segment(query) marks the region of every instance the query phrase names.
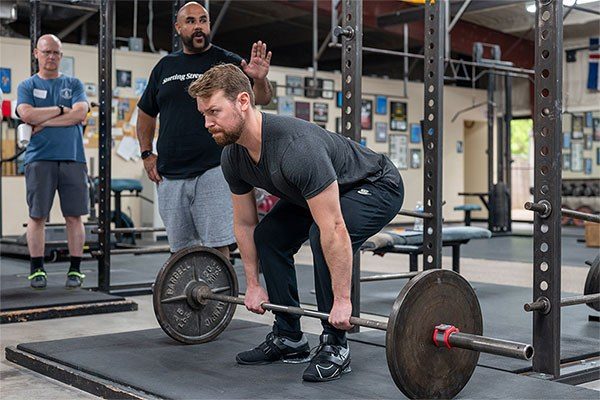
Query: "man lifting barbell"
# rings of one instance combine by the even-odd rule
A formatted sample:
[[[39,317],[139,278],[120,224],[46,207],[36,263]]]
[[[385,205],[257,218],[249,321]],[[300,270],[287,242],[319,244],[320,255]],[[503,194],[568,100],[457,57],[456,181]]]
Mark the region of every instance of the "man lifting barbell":
[[[293,256],[306,240],[310,240],[313,258],[318,309],[331,315],[324,322],[319,347],[303,375],[305,381],[326,381],[339,378],[343,372],[349,372],[350,356],[345,331],[351,328],[350,319],[352,308],[350,297],[353,253],[357,251],[365,240],[382,229],[397,213],[401,207],[404,195],[403,183],[397,169],[387,157],[376,153],[346,138],[299,119],[262,113],[255,108],[254,97],[248,78],[233,64],[214,66],[189,86],[189,94],[197,99],[198,110],[205,115],[206,126],[216,142],[225,147],[221,161],[225,177],[233,194],[234,230],[244,265],[247,284],[245,304],[250,311],[261,314],[265,312],[261,304],[268,302],[297,307],[299,302]],[[237,362],[241,364],[261,364],[309,354],[308,342],[301,329],[298,315],[276,312],[273,331],[267,335],[266,340],[255,348],[237,355]],[[259,224],[253,188],[263,188],[281,199]],[[259,262],[266,282],[267,291],[260,286],[258,270]]]

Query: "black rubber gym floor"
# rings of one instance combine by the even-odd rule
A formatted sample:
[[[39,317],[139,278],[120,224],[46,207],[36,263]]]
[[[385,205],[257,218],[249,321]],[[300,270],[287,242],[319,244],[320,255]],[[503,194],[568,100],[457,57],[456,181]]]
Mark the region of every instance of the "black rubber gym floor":
[[[404,398],[393,382],[388,370],[384,348],[361,343],[351,343],[352,372],[335,381],[324,383],[307,383],[300,379],[306,364],[274,364],[258,366],[238,366],[235,361],[235,354],[253,347],[263,340],[270,326],[235,320],[215,341],[198,345],[183,345],[175,342],[159,329],[23,344],[5,350],[7,359],[92,393],[109,397],[122,397],[126,394],[147,398],[153,397],[178,399],[207,398],[240,399],[291,398],[318,399],[383,399]],[[518,375],[483,367],[477,367],[473,376],[458,398],[494,399],[499,398],[532,399],[586,399],[597,398],[598,392],[583,388]],[[317,345],[318,337],[309,334],[309,341],[312,346]]]
[[[523,311],[523,304],[532,300],[532,292],[530,288],[471,282],[476,291],[482,309],[484,324],[484,335],[497,338],[527,343],[532,343],[532,315]],[[588,316],[600,314],[585,305],[562,308],[562,325],[561,358],[563,362],[583,359],[600,355],[600,322],[588,322]],[[407,281],[406,279],[361,283],[361,312],[388,317],[394,301]],[[314,292],[313,266],[297,265],[296,270],[299,287],[300,302],[307,304],[317,304]],[[527,371],[531,366],[531,362],[491,355],[482,354],[478,364],[512,372]],[[385,346],[385,333],[381,331],[367,331],[351,335],[352,340],[362,341],[378,345]],[[245,279],[242,265],[238,263],[235,267],[239,279],[240,293],[245,291]],[[574,294],[563,293],[564,297]]]
[[[64,284],[69,266],[68,262],[47,263],[45,267],[48,277],[48,287],[43,290],[35,290],[30,288],[27,278],[29,274],[29,261],[2,256],[0,274],[0,322],[11,322],[71,316],[105,312],[130,311],[137,309],[135,302],[127,301],[121,296],[110,295],[95,291],[76,289],[65,289]],[[111,280],[112,284],[127,284],[144,282],[149,284],[154,281],[157,272],[167,258],[167,254],[156,254],[137,256],[112,256]],[[97,261],[87,261],[82,263],[81,270],[86,276],[84,288],[97,287]]]
[[[111,285],[119,285],[146,282],[154,282],[158,272],[168,258],[169,254],[149,254],[136,256],[132,255],[115,255],[111,256]],[[11,279],[7,285],[13,287],[28,286],[27,276],[29,275],[29,260],[6,257],[1,257],[0,259],[2,266],[0,273],[2,280]],[[49,284],[53,282],[63,286],[69,266],[69,262],[57,262],[55,263],[45,263],[45,270],[47,271]],[[91,260],[87,259],[81,263],[81,272],[85,274],[84,287],[97,287],[97,276],[98,264],[96,260]]]
[[[472,240],[461,247],[461,257],[483,259],[532,263],[533,261],[533,238],[522,236],[498,236],[488,239]],[[586,248],[585,243],[579,243],[576,236],[563,236],[561,242],[562,254],[562,265],[575,266],[589,268],[585,263],[586,260],[592,260],[600,253],[600,249],[587,247]],[[443,248],[443,256],[451,256],[451,248]]]

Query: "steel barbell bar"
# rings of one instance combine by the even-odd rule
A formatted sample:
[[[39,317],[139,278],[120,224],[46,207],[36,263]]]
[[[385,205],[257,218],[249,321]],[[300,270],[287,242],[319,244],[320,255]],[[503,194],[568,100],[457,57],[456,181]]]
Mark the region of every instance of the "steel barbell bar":
[[[457,330],[450,332],[445,339],[441,327],[454,327],[448,324],[440,324],[431,333],[441,337],[433,342],[436,346],[441,347],[445,343],[449,348],[454,347],[525,360],[530,360],[533,355],[533,347],[528,344],[498,339],[477,335],[462,333]],[[245,304],[242,298],[215,293],[207,286],[195,287],[191,294],[195,301],[201,304],[205,299],[241,305]],[[260,306],[266,310],[274,312],[281,312],[296,315],[311,317],[326,321],[329,319],[329,314],[297,307],[279,305],[270,303],[264,303]],[[378,321],[357,317],[350,316],[350,324],[384,331],[388,331],[388,323],[383,321]]]
[[[560,303],[561,307],[592,303],[600,300],[600,293],[594,293],[596,294],[591,294],[574,296],[570,297],[562,298]],[[532,311],[540,312],[546,315],[550,310],[550,300],[546,297],[541,297],[533,302],[524,304],[524,310],[527,312],[534,312]]]
[[[526,202],[524,206],[525,209],[531,211],[539,213],[542,218],[546,218],[552,213],[552,208],[549,202],[545,200],[543,200],[537,203],[531,202]],[[561,213],[562,215],[577,219],[591,222],[600,223],[600,215],[596,214],[590,214],[568,209],[561,208]]]

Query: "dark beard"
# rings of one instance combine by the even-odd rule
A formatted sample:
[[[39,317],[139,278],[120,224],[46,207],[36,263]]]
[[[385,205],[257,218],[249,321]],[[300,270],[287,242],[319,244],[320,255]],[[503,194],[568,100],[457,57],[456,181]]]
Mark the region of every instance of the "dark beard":
[[[189,36],[181,36],[182,43],[188,51],[198,53],[204,51],[210,44],[210,38],[203,32],[197,32]],[[203,43],[200,47],[196,47],[194,43],[194,38],[199,36],[203,37]]]
[[[213,138],[218,145],[224,147],[231,144],[236,143],[239,139],[241,135],[244,123],[242,116],[239,113],[237,116],[238,123],[230,132],[224,131],[220,131],[222,136],[218,138],[213,136]]]

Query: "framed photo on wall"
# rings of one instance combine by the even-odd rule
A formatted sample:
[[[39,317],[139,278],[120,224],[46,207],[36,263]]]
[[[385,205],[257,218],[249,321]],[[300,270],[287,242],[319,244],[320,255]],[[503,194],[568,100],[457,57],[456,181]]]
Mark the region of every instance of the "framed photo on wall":
[[[343,103],[343,95],[341,91],[337,91],[336,94],[336,106],[339,108],[341,108]]]
[[[294,117],[295,115],[295,105],[293,97],[289,96],[282,96],[278,98],[278,114],[283,116],[287,116]]]
[[[600,118],[593,118],[593,137],[594,141],[600,141]]]
[[[319,78],[317,78],[316,82],[313,88],[313,81],[314,81],[312,77],[305,77],[304,80],[304,96],[308,98],[318,98],[323,84],[323,80]]]
[[[412,123],[414,124],[410,124],[410,142],[413,143],[420,143],[422,139],[422,136],[421,127],[420,123]]]
[[[298,118],[308,121],[310,121],[310,103],[308,102],[296,102],[295,105],[295,117]]]
[[[325,99],[333,99],[334,97],[334,81],[330,79],[323,79],[322,82],[322,89],[321,97]]]
[[[394,164],[399,170],[404,170],[408,169],[408,139],[407,135],[397,134],[389,134],[389,156],[391,160]]]
[[[383,122],[376,122],[375,125],[375,142],[382,143],[388,142],[387,141],[387,123]]]
[[[407,104],[404,102],[390,101],[390,131],[407,131]]]
[[[11,92],[11,69],[9,68],[0,68],[0,88],[4,94],[12,93]]]
[[[328,122],[328,105],[327,103],[323,103],[315,102],[313,105],[313,121],[316,122],[324,122],[324,123]]]
[[[596,149],[596,165],[600,165],[600,147],[599,147],[597,148]]]
[[[571,132],[563,132],[563,149],[570,149],[571,143]]]
[[[581,139],[583,136],[583,126],[584,120],[582,115],[572,115],[571,121],[572,123],[572,130],[571,128],[572,135],[572,139]]]
[[[592,173],[592,159],[590,158],[585,158],[584,160],[585,172],[584,170],[585,175],[591,175]]]
[[[591,150],[593,146],[593,135],[591,134],[584,134],[584,149],[587,150]]]
[[[303,96],[303,87],[302,89],[303,83],[301,76],[286,75],[286,95],[297,96]]]
[[[583,153],[583,143],[580,141],[574,142],[573,141],[571,145],[571,171],[576,172],[582,172],[584,168]]]
[[[593,126],[593,117],[592,112],[586,112],[584,113],[585,127],[588,128],[592,128]]]
[[[563,160],[562,169],[563,171],[567,171],[570,170],[571,164],[571,158],[570,154],[566,154],[564,153],[562,154]]]
[[[413,169],[419,169],[421,166],[421,149],[416,149],[412,148],[414,149],[410,149],[410,167]]]
[[[379,115],[383,115],[387,114],[387,97],[385,96],[376,96],[376,108],[375,113]]]
[[[63,74],[68,77],[75,77],[74,66],[75,61],[74,57],[70,56],[63,56],[60,62],[59,71]]]
[[[373,115],[372,111],[373,104],[372,100],[362,100],[361,111],[361,129],[368,130],[372,130],[373,126],[372,125],[372,115]]]
[[[131,87],[132,81],[132,75],[131,71],[127,70],[117,70],[116,73],[117,87]]]

